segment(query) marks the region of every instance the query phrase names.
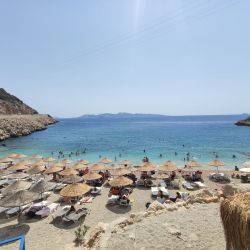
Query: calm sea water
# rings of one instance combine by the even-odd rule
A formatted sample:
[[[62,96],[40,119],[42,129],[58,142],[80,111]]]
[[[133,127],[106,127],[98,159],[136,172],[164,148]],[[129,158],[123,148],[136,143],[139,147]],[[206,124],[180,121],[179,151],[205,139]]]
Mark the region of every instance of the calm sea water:
[[[131,119],[83,119],[79,118],[75,119],[61,119],[59,123],[49,127],[47,130],[34,133],[32,135],[16,138],[6,140],[7,147],[1,147],[0,155],[3,156],[15,152],[26,154],[28,155],[36,153],[46,156],[50,156],[53,151],[53,157],[57,158],[59,150],[63,151],[66,159],[70,152],[83,151],[86,147],[86,153],[82,153],[78,156],[72,155],[71,160],[82,159],[86,159],[92,162],[98,161],[100,157],[105,156],[118,161],[125,159],[133,160],[136,163],[140,163],[143,157],[147,156],[156,163],[160,163],[170,159],[175,161],[182,166],[187,153],[190,152],[190,158],[196,159],[202,163],[206,163],[210,160],[215,158],[215,154],[229,166],[239,165],[250,158],[250,127],[238,127],[234,125],[234,122],[243,116],[197,116],[195,117],[178,117]],[[236,158],[231,157],[235,154]]]

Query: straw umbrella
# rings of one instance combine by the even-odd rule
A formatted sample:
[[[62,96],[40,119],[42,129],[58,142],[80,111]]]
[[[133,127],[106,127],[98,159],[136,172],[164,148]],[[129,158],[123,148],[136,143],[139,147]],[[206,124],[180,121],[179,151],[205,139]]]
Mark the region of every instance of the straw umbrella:
[[[77,175],[78,174],[77,171],[71,168],[68,168],[58,173],[61,175],[64,176]]]
[[[188,161],[186,165],[191,168],[196,168],[201,166],[201,164],[194,160],[190,160],[192,161]]]
[[[17,158],[15,157],[19,155],[17,153],[13,153],[9,155],[8,154],[8,158],[14,158],[12,159]]]
[[[20,161],[15,165],[21,164],[19,165],[24,165],[29,166],[33,164],[29,161],[27,160],[22,160]]]
[[[81,177],[86,181],[91,181],[101,179],[102,177],[100,174],[92,172],[90,172],[86,174]]]
[[[162,179],[162,180],[170,178],[168,177],[170,176],[164,173],[158,173],[160,172],[157,173],[153,175],[152,174],[152,178],[157,179]]]
[[[68,159],[63,159],[65,160],[61,160],[61,161],[65,166],[72,163],[72,161]]]
[[[95,164],[89,169],[92,171],[101,171],[105,170],[105,167],[103,165]]]
[[[36,154],[34,154],[30,157],[33,159],[42,159],[43,157],[43,156]]]
[[[63,162],[59,161],[55,163],[51,166],[63,168],[65,167],[65,164]]]
[[[124,168],[115,168],[110,171],[112,176],[123,176],[131,173],[132,172],[128,169]]]
[[[29,169],[29,166],[26,164],[22,163],[18,163],[14,165],[9,167],[8,170],[13,171],[20,171],[24,170]]]
[[[219,168],[220,166],[224,166],[225,165],[224,162],[223,162],[219,160],[215,159],[215,160],[209,162],[208,164],[209,166],[213,166],[217,168],[217,172],[219,172]]]
[[[130,161],[128,160],[127,160],[123,160],[123,162],[122,160],[120,164],[126,166],[134,164]]]
[[[0,169],[0,175],[6,175],[11,174],[9,173],[11,172],[6,169]]]
[[[143,172],[149,172],[157,170],[156,169],[156,168],[153,164],[148,162],[148,163],[143,164],[143,165],[138,168],[138,171]]]
[[[107,164],[113,163],[112,162],[112,160],[107,158],[102,158],[104,159],[100,160],[100,163]]]
[[[43,159],[41,159],[37,161],[32,165],[46,165],[46,163]]]
[[[38,165],[33,165],[31,168],[26,171],[28,174],[37,174],[41,173],[46,170],[45,167],[46,166]]]
[[[21,172],[17,173],[11,174],[6,177],[9,179],[23,179],[29,176],[28,174]]]
[[[242,164],[244,168],[250,168],[250,161],[247,161]]]
[[[89,161],[85,160],[80,160],[78,163],[85,165],[88,165],[89,163]]]
[[[18,224],[20,224],[21,207],[25,205],[27,205],[34,201],[38,199],[38,194],[36,194],[36,193],[24,190],[21,190],[14,193],[14,194],[4,198],[1,200],[0,201],[0,206],[3,207],[19,207],[18,216]]]
[[[177,169],[177,167],[175,163],[173,162],[169,162],[171,161],[167,162],[163,165],[158,168],[159,171],[165,172],[169,172],[176,171]]]
[[[19,159],[27,157],[27,155],[21,154],[14,154],[16,153],[12,154],[8,157],[15,159]]]
[[[42,160],[47,163],[48,163],[48,167],[49,165],[49,163],[55,161],[55,159],[51,157],[49,157]]]
[[[44,171],[46,172],[43,173],[48,174],[52,174],[57,173],[63,170],[61,167],[53,166],[51,167]]]
[[[78,162],[74,164],[71,168],[77,170],[79,170],[83,168],[87,168],[85,167],[87,166],[82,163]]]
[[[42,196],[43,193],[48,191],[52,189],[54,186],[55,188],[55,184],[50,182],[45,181],[45,180],[42,179],[32,185],[30,189],[30,191],[37,193],[38,193]]]
[[[132,180],[128,178],[123,176],[120,176],[115,178],[109,182],[110,186],[115,187],[123,187],[131,185],[133,182]]]
[[[26,190],[30,188],[31,184],[31,183],[26,181],[20,180],[19,180],[15,182],[6,187],[7,188],[2,189],[2,193],[4,196],[15,193],[16,192],[22,190]]]
[[[60,191],[60,195],[64,197],[76,197],[81,196],[85,194],[90,191],[91,187],[84,183],[76,183],[69,185],[65,187]]]
[[[78,183],[84,180],[83,179],[83,178],[79,176],[75,175],[69,175],[71,176],[67,176],[62,179],[62,182],[68,184]]]
[[[8,163],[13,162],[13,159],[9,157],[2,157],[4,158],[0,158],[0,163]]]

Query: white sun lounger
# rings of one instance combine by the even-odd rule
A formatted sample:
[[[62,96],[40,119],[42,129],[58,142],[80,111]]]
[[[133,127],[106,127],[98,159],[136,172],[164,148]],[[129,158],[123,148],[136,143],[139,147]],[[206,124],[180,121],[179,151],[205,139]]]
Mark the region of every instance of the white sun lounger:
[[[91,194],[98,195],[96,194],[101,194],[101,192],[102,188],[100,187],[95,187],[91,190]]]
[[[86,209],[82,209],[82,211],[76,212],[72,212],[67,215],[63,217],[63,221],[65,222],[69,222],[71,221],[75,223],[82,217],[87,215],[89,211]]]
[[[186,182],[186,181],[182,183],[182,185],[185,189],[189,190],[193,190],[194,188],[191,184],[190,182]]]
[[[11,216],[19,212],[19,207],[15,207],[13,208],[12,208],[7,211],[6,210],[6,215],[9,216]],[[29,207],[29,205],[25,205],[20,208],[21,211],[28,207]]]
[[[203,183],[198,181],[197,182],[193,182],[200,188],[205,188],[207,186]]]
[[[159,188],[157,187],[151,187],[151,192],[152,196],[157,196],[159,191]]]
[[[52,214],[53,219],[55,219],[59,217],[61,217],[61,218],[69,211],[71,206],[69,205],[65,205],[67,206],[60,207],[55,211],[56,212]]]
[[[36,215],[41,216],[41,218],[43,218],[49,216],[49,214],[51,214],[55,212],[59,205],[58,203],[53,203],[45,207],[41,210],[37,212],[36,211]]]
[[[119,195],[113,195],[110,197],[108,197],[107,204],[114,204],[118,201],[119,197]]]
[[[169,194],[168,190],[164,187],[159,187],[159,190],[162,191],[163,195],[165,196],[169,196]]]
[[[160,182],[160,187],[165,187],[166,189],[167,186],[165,182],[163,181]]]

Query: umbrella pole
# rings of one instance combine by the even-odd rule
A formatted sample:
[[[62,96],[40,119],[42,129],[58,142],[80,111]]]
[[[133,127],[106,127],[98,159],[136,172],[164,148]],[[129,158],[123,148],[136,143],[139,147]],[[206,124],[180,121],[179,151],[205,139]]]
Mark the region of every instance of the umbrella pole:
[[[21,207],[19,205],[18,218],[18,227],[21,223],[20,224],[21,221]]]

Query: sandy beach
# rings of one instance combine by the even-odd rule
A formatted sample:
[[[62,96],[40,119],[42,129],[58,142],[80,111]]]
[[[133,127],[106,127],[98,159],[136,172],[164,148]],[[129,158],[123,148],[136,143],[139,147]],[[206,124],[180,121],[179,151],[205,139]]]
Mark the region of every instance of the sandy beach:
[[[114,235],[105,236],[106,238],[105,248],[110,249],[149,249],[155,247],[155,249],[224,249],[225,243],[222,227],[219,215],[219,203],[207,204],[192,205],[189,209],[183,208],[174,212],[169,212],[163,215],[159,215],[156,219],[152,218],[147,218],[140,224],[136,224],[128,228],[127,232],[121,232]],[[30,219],[22,218],[23,226],[12,228],[17,222],[16,217],[12,217],[8,219],[2,214],[0,218],[1,227],[0,232],[0,240],[1,240],[21,234],[26,234],[26,249],[46,249],[50,250],[55,249],[74,249],[74,244],[73,242],[75,237],[74,232],[80,224],[68,225],[61,222],[56,223],[52,223],[53,219],[51,215],[44,219]],[[85,205],[90,210],[90,214],[86,216],[85,225],[89,227],[87,237],[95,226],[100,222],[106,223],[109,227],[113,226],[121,220],[128,218],[132,214],[144,213],[146,210],[145,204],[148,202],[153,202],[150,189],[144,188],[134,188],[133,192],[130,197],[132,201],[132,205],[127,207],[116,205],[106,205],[109,191],[110,188],[104,185],[101,195],[97,195],[91,203]],[[224,184],[214,183],[208,179],[208,170],[203,173],[204,182],[209,190],[220,190]],[[181,237],[171,236],[167,229],[173,227],[181,231]],[[49,203],[57,201],[60,197],[60,194],[53,193],[48,199]],[[14,244],[2,248],[4,249],[14,250],[16,245]],[[169,190],[171,195],[175,194],[176,190]],[[239,180],[233,179],[232,183],[238,183]],[[104,248],[102,246],[98,246],[99,250]],[[186,191],[182,187],[180,191]]]

